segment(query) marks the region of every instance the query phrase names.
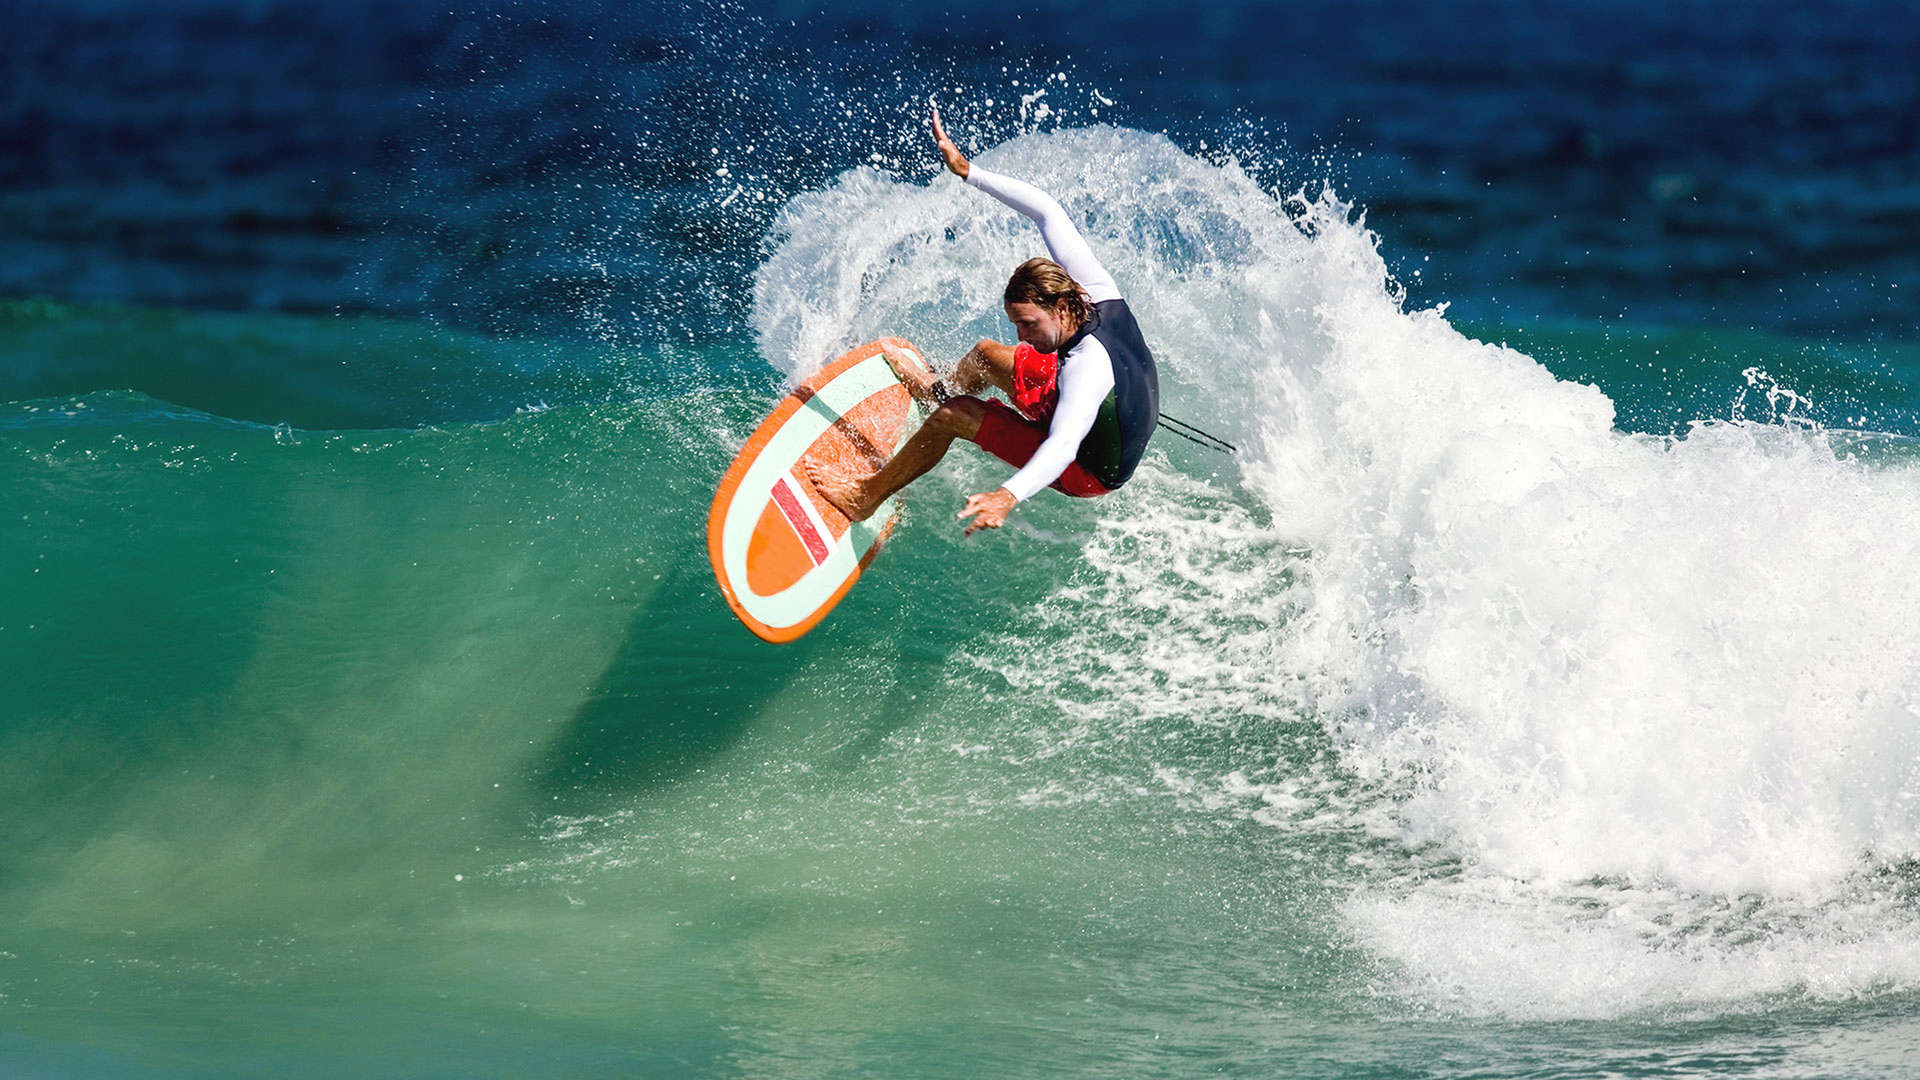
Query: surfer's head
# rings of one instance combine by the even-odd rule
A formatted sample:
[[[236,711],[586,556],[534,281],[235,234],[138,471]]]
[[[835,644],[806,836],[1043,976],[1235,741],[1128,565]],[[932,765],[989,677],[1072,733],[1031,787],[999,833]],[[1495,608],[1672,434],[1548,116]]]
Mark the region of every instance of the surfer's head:
[[[1052,353],[1091,317],[1090,303],[1079,284],[1058,264],[1050,259],[1035,257],[1018,267],[1007,284],[1003,296],[1007,316],[1014,326],[1021,341],[1044,353]]]

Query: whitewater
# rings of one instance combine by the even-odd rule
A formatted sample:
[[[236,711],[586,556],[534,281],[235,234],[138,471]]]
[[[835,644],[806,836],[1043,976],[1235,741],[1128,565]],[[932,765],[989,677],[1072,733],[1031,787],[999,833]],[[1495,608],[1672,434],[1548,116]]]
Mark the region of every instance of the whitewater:
[[[1760,367],[1726,389],[1726,409],[1670,436],[1621,431],[1607,396],[1449,324],[1444,305],[1412,310],[1360,212],[1330,189],[1264,190],[1236,164],[1201,161],[1154,134],[1097,127],[1021,136],[977,158],[1056,193],[1121,284],[1159,357],[1165,406],[1243,447],[1231,463],[1163,439],[1138,480],[1093,513],[1037,512],[1012,554],[961,558],[960,575],[991,577],[1001,559],[1080,562],[968,657],[1004,677],[1011,698],[1054,695],[1073,721],[1051,737],[1064,742],[1269,720],[1300,725],[1221,772],[1159,766],[1140,778],[1196,814],[1245,818],[1307,844],[1316,834],[1353,833],[1336,930],[1368,955],[1374,992],[1458,1015],[1537,1020],[1704,1014],[1901,993],[1920,985],[1913,869],[1920,854],[1920,580],[1902,570],[1920,562],[1920,470],[1903,440],[1866,440],[1807,421]],[[850,343],[899,332],[948,361],[997,327],[1000,279],[1038,245],[1026,223],[943,179],[928,185],[861,168],[792,200],[777,218],[755,284],[754,323],[763,356],[797,379]],[[994,474],[993,466],[953,460],[914,500],[933,509]]]

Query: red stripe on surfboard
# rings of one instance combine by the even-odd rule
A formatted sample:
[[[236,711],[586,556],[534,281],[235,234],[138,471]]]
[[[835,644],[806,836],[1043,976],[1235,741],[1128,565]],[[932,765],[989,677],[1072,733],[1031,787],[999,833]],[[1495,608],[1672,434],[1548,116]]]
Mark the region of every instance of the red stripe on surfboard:
[[[829,548],[808,516],[802,509],[787,477],[783,476],[772,486],[774,500],[805,546],[813,562],[817,566],[824,562],[829,554]]]

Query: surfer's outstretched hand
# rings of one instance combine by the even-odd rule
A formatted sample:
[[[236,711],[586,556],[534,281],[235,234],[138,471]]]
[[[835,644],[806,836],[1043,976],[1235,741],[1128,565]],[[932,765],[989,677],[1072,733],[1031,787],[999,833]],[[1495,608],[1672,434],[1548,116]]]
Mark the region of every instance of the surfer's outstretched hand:
[[[933,136],[949,170],[965,180],[971,170],[968,160],[948,136],[943,126],[937,106],[931,106],[931,124]]]
[[[971,535],[976,529],[1001,527],[1018,500],[1011,492],[1003,487],[987,493],[975,494],[969,497],[962,511],[956,516],[960,519],[974,517],[973,521],[967,527],[963,535]]]

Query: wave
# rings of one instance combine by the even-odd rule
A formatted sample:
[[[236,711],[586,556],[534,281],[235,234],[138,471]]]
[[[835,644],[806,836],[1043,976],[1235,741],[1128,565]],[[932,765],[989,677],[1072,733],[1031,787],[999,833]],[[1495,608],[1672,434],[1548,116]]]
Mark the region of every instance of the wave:
[[[1023,136],[980,157],[1059,192],[1132,299],[1162,363],[1167,409],[1241,445],[1237,459],[1163,439],[1125,494],[1093,503],[1037,499],[1003,536],[962,543],[919,515],[1005,474],[977,455],[957,454],[908,501],[908,523],[836,618],[795,649],[766,653],[731,624],[701,561],[698,520],[722,461],[787,378],[879,333],[905,332],[939,358],[1002,330],[997,299],[1004,273],[1040,247],[1025,221],[944,179],[930,188],[859,169],[785,207],[756,280],[754,324],[773,374],[729,348],[576,353],[384,326],[385,344],[354,352],[353,322],[8,306],[16,402],[0,410],[0,489],[26,511],[0,538],[13,595],[0,630],[12,644],[2,703],[16,800],[15,901],[38,922],[166,923],[177,911],[306,911],[345,850],[368,855],[366,872],[586,876],[649,863],[632,821],[711,834],[764,855],[831,845],[857,875],[877,818],[958,823],[991,808],[1066,816],[1023,823],[1035,854],[1065,844],[1098,863],[1129,800],[1258,824],[1335,896],[1328,911],[1379,998],[1465,1014],[1546,1018],[1729,1011],[1778,1001],[1913,992],[1915,647],[1915,453],[1903,436],[1823,428],[1759,373],[1720,394],[1729,411],[1670,438],[1623,432],[1610,398],[1407,303],[1357,211],[1330,191],[1277,192],[1141,132],[1099,128]],[[799,764],[860,759],[879,745],[886,763],[825,786],[846,799],[805,828],[741,826],[736,808],[824,790]],[[684,821],[626,793],[721,771],[736,801],[688,779]],[[771,731],[797,739],[732,772],[708,767]],[[882,689],[865,724],[840,722],[854,678]],[[464,815],[490,819],[488,855],[468,859]],[[557,833],[526,845],[528,817],[548,814]],[[381,366],[396,381],[354,404]]]

